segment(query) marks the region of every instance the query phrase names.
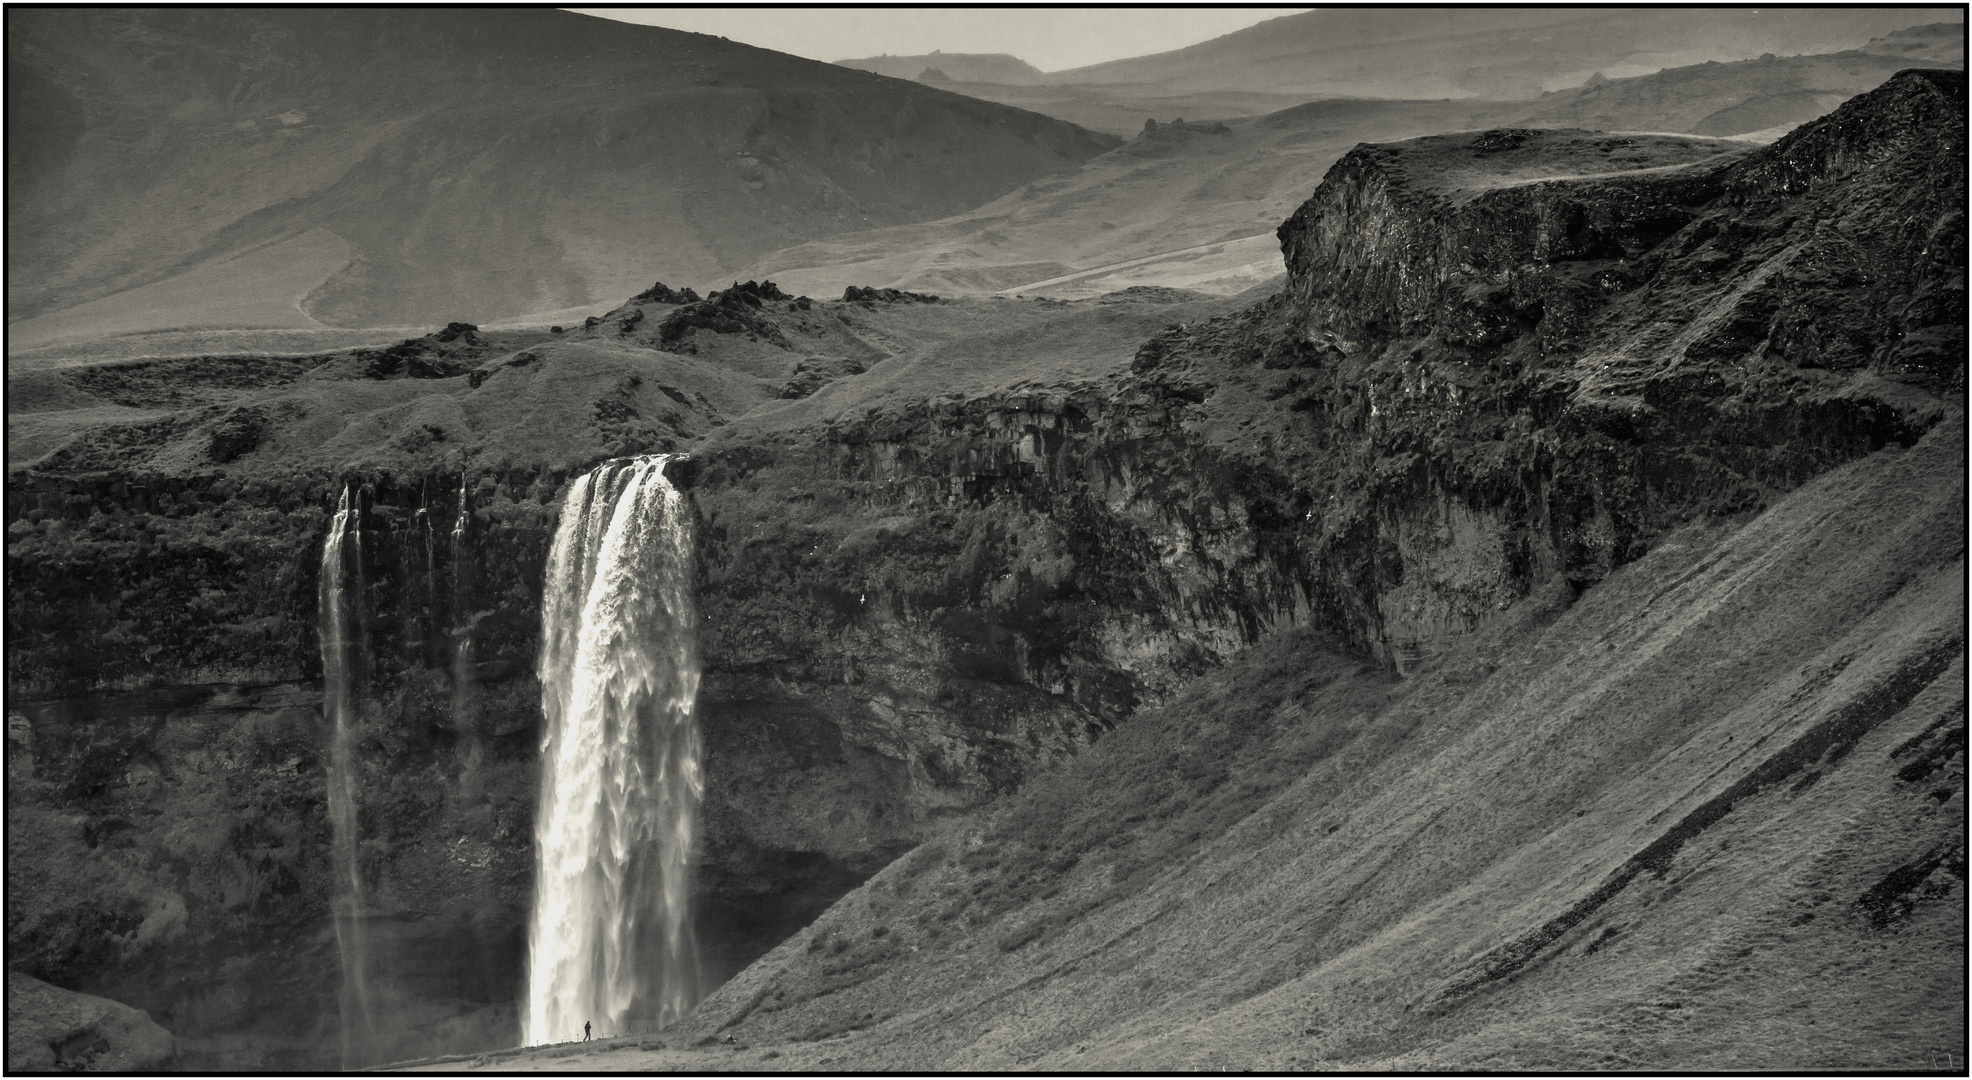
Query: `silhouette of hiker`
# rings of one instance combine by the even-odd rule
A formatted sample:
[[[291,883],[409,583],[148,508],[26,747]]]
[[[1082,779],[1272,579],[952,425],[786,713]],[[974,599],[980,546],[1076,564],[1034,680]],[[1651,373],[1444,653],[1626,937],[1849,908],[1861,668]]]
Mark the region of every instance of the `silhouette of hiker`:
[[[584,1029],[584,1041],[589,1041],[591,1036],[590,1034],[591,1028],[590,1022],[585,1020]]]

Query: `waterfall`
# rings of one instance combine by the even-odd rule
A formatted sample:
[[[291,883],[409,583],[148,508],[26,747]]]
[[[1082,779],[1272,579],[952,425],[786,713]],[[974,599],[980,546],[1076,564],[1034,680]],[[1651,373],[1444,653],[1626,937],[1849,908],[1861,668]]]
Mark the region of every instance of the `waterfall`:
[[[361,596],[363,573],[360,502],[345,485],[324,546],[318,599],[324,683],[324,714],[330,725],[330,753],[327,774],[327,800],[332,829],[335,894],[330,900],[341,963],[340,1023],[343,1067],[353,1067],[372,1041],[374,1027],[368,981],[368,953],[363,914],[363,893],[358,863],[358,781],[355,758],[359,705],[356,688],[356,662],[360,655],[357,615],[351,593]]]
[[[586,1021],[600,1034],[655,1029],[684,1014],[700,994],[696,949],[688,919],[690,850],[702,787],[699,732],[692,715],[699,681],[689,521],[683,497],[662,475],[666,455],[608,462],[575,482],[566,498],[546,569],[539,671],[544,719],[540,805],[536,825],[536,896],[529,945],[529,984],[523,1040],[531,1045],[580,1038]]]

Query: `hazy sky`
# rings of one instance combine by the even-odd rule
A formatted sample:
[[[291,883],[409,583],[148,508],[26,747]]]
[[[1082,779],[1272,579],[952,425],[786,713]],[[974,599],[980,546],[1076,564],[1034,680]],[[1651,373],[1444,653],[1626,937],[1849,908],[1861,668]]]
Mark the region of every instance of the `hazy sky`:
[[[1310,10],[1306,8],[1079,8],[1075,7],[977,8],[849,7],[815,8],[734,7],[730,8],[569,8],[585,14],[723,36],[752,45],[823,61],[891,54],[908,55],[933,52],[1009,53],[1046,72],[1182,48],[1270,19]]]

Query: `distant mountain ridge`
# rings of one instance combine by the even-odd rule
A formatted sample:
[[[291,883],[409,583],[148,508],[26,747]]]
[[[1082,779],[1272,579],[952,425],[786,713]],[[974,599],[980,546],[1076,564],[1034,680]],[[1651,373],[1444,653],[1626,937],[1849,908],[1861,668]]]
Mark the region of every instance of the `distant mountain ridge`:
[[[928,71],[940,71],[948,80],[960,82],[986,82],[1010,85],[1034,85],[1045,81],[1044,73],[1021,59],[1007,54],[980,54],[946,53],[935,51],[929,54],[896,56],[888,55],[833,61],[838,65],[903,79],[917,79]]]
[[[647,284],[656,271],[702,286],[761,252],[841,231],[948,216],[1104,151],[1116,141],[1033,113],[706,36],[552,11],[519,9],[90,9],[17,10],[9,18],[9,320],[20,320],[203,272],[198,288],[146,293],[90,318],[147,318],[153,326],[400,325],[502,317],[610,302]],[[239,257],[286,244],[296,279],[270,285]],[[14,328],[17,337],[57,338],[78,328],[56,323]]]
[[[1781,55],[1834,52],[1898,30],[1940,21],[1942,8],[1540,8],[1407,8],[1321,9],[1278,18],[1180,50],[1048,73],[1049,84],[1154,83],[1172,94],[1210,89],[1376,97],[1534,97],[1544,90],[1579,84],[1598,69],[1611,78],[1701,62],[1749,59],[1769,52]]]

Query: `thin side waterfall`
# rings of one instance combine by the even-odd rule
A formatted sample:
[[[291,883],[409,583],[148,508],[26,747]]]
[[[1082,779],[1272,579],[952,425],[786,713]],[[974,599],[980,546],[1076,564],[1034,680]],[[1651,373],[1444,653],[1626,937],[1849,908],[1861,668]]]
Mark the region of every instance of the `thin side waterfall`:
[[[540,807],[536,823],[537,882],[529,949],[529,985],[523,1036],[528,1045],[579,1039],[587,1021],[599,1035],[656,1029],[686,1013],[701,992],[696,947],[688,919],[690,855],[703,785],[700,736],[693,714],[699,680],[690,527],[683,496],[663,476],[666,455],[608,462],[575,482],[566,498],[546,570],[539,672],[544,718]]]
[[[319,618],[324,680],[324,711],[331,727],[326,796],[332,828],[336,895],[330,898],[341,963],[340,1022],[342,1063],[345,1068],[356,1066],[373,1041],[374,1022],[368,976],[368,948],[363,920],[363,892],[358,864],[358,782],[355,757],[359,706],[355,667],[360,645],[353,595],[361,594],[363,568],[360,503],[345,485],[325,543],[319,583]]]
[[[485,747],[472,720],[472,700],[474,673],[472,642],[473,625],[469,613],[467,526],[470,515],[470,503],[466,476],[462,471],[457,514],[450,534],[451,562],[448,594],[452,648],[451,658],[453,726],[459,737],[461,760],[461,797],[475,802],[484,794],[481,779]]]

